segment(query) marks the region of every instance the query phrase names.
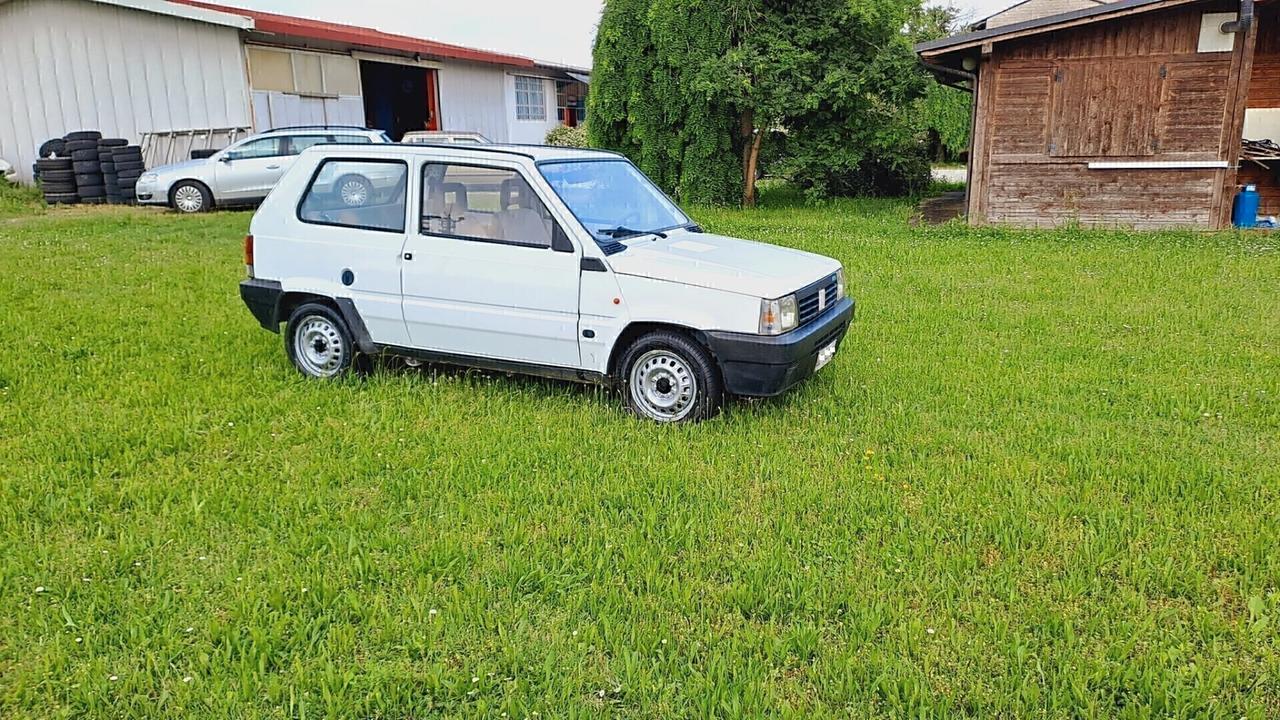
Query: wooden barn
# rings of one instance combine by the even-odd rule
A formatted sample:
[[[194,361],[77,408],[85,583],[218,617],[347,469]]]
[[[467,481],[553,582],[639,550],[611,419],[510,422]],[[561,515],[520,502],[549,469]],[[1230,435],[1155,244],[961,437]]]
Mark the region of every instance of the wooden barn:
[[[917,46],[919,57],[941,82],[973,91],[974,119],[967,212],[970,222],[1036,227],[1072,223],[1150,228],[1191,227],[1207,229],[1229,227],[1236,190],[1245,183],[1256,183],[1263,195],[1262,214],[1280,215],[1280,0],[1124,0],[975,31]],[[1244,139],[1277,143],[1275,153],[1264,143],[1243,143]]]

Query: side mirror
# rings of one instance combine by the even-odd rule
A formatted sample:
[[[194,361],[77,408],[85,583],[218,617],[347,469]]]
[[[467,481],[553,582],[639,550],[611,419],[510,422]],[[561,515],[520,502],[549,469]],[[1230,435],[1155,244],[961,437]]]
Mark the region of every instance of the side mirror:
[[[219,158],[219,162],[226,164],[230,164],[232,162],[232,158],[230,154],[224,154]]]

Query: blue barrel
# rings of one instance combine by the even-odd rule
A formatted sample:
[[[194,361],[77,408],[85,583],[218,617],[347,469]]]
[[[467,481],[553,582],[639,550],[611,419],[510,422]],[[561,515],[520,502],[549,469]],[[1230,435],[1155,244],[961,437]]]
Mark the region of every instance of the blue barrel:
[[[1233,212],[1233,224],[1240,228],[1253,228],[1257,226],[1261,199],[1256,185],[1249,184],[1235,197]]]

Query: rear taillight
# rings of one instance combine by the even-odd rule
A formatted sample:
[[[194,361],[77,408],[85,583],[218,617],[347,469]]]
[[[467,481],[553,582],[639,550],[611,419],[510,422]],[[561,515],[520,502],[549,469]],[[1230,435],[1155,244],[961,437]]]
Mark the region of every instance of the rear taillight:
[[[249,278],[254,278],[254,236],[251,234],[245,236],[244,243],[244,261]]]

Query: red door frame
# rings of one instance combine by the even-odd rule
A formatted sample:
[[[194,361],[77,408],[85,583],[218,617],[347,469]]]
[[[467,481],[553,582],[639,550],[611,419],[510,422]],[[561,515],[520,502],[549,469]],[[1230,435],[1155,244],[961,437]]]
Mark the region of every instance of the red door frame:
[[[434,68],[425,70],[426,76],[426,84],[428,116],[427,130],[434,131],[440,131],[438,89],[437,72]]]

